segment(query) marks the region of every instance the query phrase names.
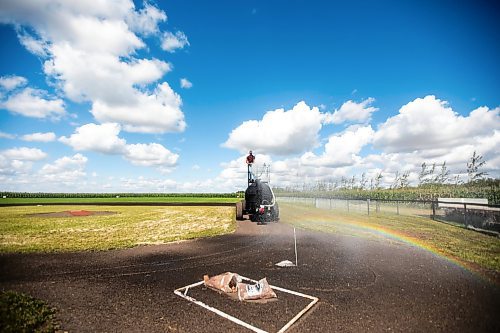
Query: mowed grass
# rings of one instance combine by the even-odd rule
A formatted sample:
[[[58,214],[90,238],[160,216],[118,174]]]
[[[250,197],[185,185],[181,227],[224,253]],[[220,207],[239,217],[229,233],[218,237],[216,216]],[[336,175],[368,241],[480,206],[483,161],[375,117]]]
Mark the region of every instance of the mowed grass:
[[[459,262],[474,270],[479,270],[495,280],[500,280],[500,238],[438,222],[424,216],[408,215],[399,215],[387,213],[371,213],[370,215],[336,210],[320,209],[305,205],[285,203],[280,203],[280,211],[282,220],[302,228],[357,237],[363,237],[369,240],[388,242],[407,242],[427,249]]]
[[[127,197],[95,198],[0,198],[0,205],[21,204],[74,204],[107,203],[235,203],[243,199],[240,198],[206,197],[173,197]]]
[[[164,244],[169,242],[224,234],[233,232],[236,228],[234,207],[172,206],[163,207],[157,206],[24,206],[20,207],[0,207],[0,252],[55,252],[103,250],[126,248],[147,244]],[[103,211],[116,212],[112,215],[102,215],[70,217],[35,217],[30,214],[58,212],[70,210]]]

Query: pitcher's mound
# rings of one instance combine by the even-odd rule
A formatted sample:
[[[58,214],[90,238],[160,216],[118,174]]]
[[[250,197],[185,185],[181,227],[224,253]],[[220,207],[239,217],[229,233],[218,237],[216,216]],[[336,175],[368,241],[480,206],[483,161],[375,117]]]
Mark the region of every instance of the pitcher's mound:
[[[77,210],[71,210],[69,211],[56,212],[42,213],[30,214],[27,216],[34,217],[73,217],[84,216],[105,215],[109,215],[116,214],[116,212],[108,211],[99,211]]]

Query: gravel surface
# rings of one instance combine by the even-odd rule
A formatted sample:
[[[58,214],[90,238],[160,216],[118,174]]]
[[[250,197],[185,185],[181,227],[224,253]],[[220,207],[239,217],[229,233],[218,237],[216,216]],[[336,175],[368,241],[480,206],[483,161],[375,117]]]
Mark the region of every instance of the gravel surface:
[[[131,249],[97,252],[54,254],[16,254],[0,255],[0,288],[21,291],[46,301],[57,308],[62,330],[73,332],[248,332],[250,331],[175,295],[173,290],[202,280],[204,274],[214,275],[229,271],[257,280],[266,276],[270,284],[318,297],[320,301],[288,331],[290,332],[500,332],[500,289],[450,262],[418,248],[391,240],[370,240],[344,235],[334,235],[297,230],[298,258],[299,266],[282,268],[274,265],[283,260],[295,260],[292,227],[282,223],[261,226],[248,221],[238,222],[238,232],[230,235],[157,246],[144,246]],[[275,333],[310,301],[278,291],[278,301],[260,304],[240,302],[198,286],[189,291],[190,295],[255,326]]]

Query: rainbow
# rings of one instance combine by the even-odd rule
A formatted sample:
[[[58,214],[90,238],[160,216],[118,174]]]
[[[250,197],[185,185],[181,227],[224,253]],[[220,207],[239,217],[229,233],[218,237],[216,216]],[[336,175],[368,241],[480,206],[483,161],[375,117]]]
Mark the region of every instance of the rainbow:
[[[332,230],[342,231],[354,237],[368,237],[373,235],[389,239],[415,247],[422,249],[430,253],[437,258],[445,260],[453,265],[469,272],[477,278],[487,281],[498,285],[498,281],[495,281],[471,264],[462,260],[455,258],[420,239],[408,235],[402,232],[381,226],[363,222],[358,219],[353,223],[336,220],[328,220],[324,214],[308,212],[306,219],[302,216],[292,216],[293,224],[309,229],[312,225],[326,226]]]

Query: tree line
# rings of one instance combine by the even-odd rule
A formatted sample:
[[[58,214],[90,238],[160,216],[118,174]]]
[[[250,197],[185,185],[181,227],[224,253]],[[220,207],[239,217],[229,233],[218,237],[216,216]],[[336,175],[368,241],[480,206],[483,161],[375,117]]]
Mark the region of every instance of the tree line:
[[[500,204],[500,179],[485,178],[489,174],[483,170],[485,165],[484,157],[475,152],[468,160],[464,171],[452,176],[445,161],[441,164],[422,163],[416,186],[410,186],[410,171],[396,172],[388,187],[383,185],[383,172],[377,173],[374,177],[368,178],[365,172],[359,176],[343,177],[326,181],[319,181],[315,183],[306,183],[279,188],[275,191],[281,195],[297,195],[298,193],[324,197],[339,198],[392,200],[396,199],[415,200],[434,200],[441,197],[487,198],[491,204]]]

